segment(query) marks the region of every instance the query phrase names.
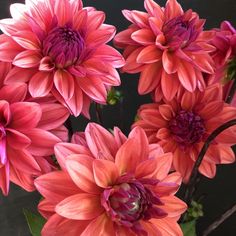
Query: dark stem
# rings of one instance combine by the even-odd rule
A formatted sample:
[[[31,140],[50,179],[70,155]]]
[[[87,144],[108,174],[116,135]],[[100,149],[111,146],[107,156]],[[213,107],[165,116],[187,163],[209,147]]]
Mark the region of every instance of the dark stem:
[[[96,114],[97,122],[101,125],[103,125],[102,113],[102,109],[100,104],[96,103],[95,104]]]
[[[222,132],[228,128],[232,126],[236,125],[236,119],[234,119],[227,122],[220,126],[211,133],[207,139],[200,152],[198,156],[197,160],[194,165],[190,178],[189,182],[187,186],[184,198],[185,201],[190,207],[191,201],[195,187],[196,182],[198,174],[198,169],[207,151],[209,146],[214,139]]]
[[[203,233],[203,236],[207,236],[208,235],[213,231],[227,219],[233,214],[236,212],[236,204],[233,205],[233,206],[217,219],[210,225],[207,228]]]
[[[72,122],[71,121],[70,117],[66,120],[65,125],[68,130],[69,140],[70,141],[73,134]]]
[[[234,81],[231,87],[227,98],[226,99],[226,103],[229,103],[229,105],[232,101],[234,97],[234,95],[236,91],[236,79],[234,79]]]

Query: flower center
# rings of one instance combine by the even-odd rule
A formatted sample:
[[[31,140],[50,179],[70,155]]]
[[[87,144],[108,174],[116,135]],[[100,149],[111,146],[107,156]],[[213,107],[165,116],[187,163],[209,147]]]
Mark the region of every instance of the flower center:
[[[60,68],[64,68],[69,66],[75,63],[80,57],[84,47],[84,40],[78,31],[73,30],[69,25],[67,25],[63,27],[57,27],[50,31],[43,43],[43,50],[44,56],[50,56],[54,62],[56,66]]]
[[[107,189],[103,192],[102,199],[102,204],[110,216],[112,220],[119,224],[130,228],[134,231],[140,235],[146,235],[140,227],[137,227],[137,223],[140,219],[143,220],[148,220],[152,218],[162,218],[168,215],[164,211],[157,207],[157,205],[163,205],[158,196],[149,189],[149,187],[157,184],[159,180],[147,179],[139,180],[139,181],[132,179],[127,180],[127,176],[122,176],[117,185]]]
[[[185,16],[187,12],[184,15],[176,17],[166,22],[163,26],[162,30],[165,36],[166,42],[166,43],[170,48],[170,50],[176,50],[179,48],[184,48],[188,46],[191,42],[195,41],[199,34],[199,32],[196,28],[195,24],[196,20],[195,19],[189,20]]]
[[[202,139],[205,132],[205,128],[204,123],[201,117],[190,111],[181,110],[170,122],[169,124],[169,128],[176,142],[177,142],[185,147],[192,144],[199,142]]]

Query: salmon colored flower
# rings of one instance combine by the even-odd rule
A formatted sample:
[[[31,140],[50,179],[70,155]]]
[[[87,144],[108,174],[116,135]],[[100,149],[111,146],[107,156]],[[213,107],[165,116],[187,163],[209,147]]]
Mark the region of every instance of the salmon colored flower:
[[[212,75],[211,74],[209,83],[221,82],[224,86],[224,98],[226,99],[233,82],[236,78],[236,29],[232,26],[230,22],[226,21],[225,21],[221,23],[221,25],[220,29],[215,29],[216,33],[214,37],[210,42],[216,49],[215,51],[211,53],[211,55],[215,63],[216,68],[216,72]],[[232,105],[236,106],[236,95],[234,95],[234,97],[231,103]]]
[[[115,43],[117,47],[124,49],[124,56],[126,59],[126,63],[122,70],[129,73],[134,73],[141,72],[138,88],[140,94],[154,93],[154,99],[159,102],[163,97],[168,100],[172,99],[180,88],[182,87],[191,92],[197,89],[201,90],[205,89],[205,81],[201,72],[212,74],[214,72],[213,67],[213,61],[208,52],[212,51],[214,47],[207,43],[206,39],[209,40],[213,37],[214,33],[203,31],[204,20],[200,19],[198,15],[190,10],[184,12],[176,0],[168,0],[166,4],[165,8],[160,7],[157,3],[152,0],[144,0],[144,6],[147,12],[123,10],[124,17],[132,23],[129,28],[119,33],[115,38]]]
[[[204,92],[197,91],[193,93],[186,91],[176,97],[171,101],[166,101],[162,104],[155,103],[143,105],[139,110],[138,115],[139,120],[134,125],[134,127],[139,126],[144,129],[149,139],[150,143],[158,143],[163,148],[165,152],[173,152],[173,166],[175,170],[181,173],[185,183],[188,182],[193,166],[204,143],[209,135],[218,127],[224,123],[236,117],[236,109],[223,102],[222,97],[222,91],[220,85],[215,85],[207,88]],[[214,141],[209,147],[207,152],[199,168],[199,172],[209,178],[213,178],[216,173],[216,164],[227,164],[235,161],[235,156],[231,146],[235,144],[236,136],[236,128],[229,128],[216,137]]]
[[[91,7],[83,8],[81,0],[42,0],[38,1],[28,1],[24,4],[12,4],[10,8],[12,19],[4,19],[0,21],[0,27],[4,34],[0,36],[0,60],[10,62],[12,62],[15,66],[5,83],[20,82],[29,82],[29,92],[34,97],[41,97],[45,96],[50,92],[65,106],[70,110],[73,115],[77,116],[82,112],[84,115],[89,116],[89,107],[91,100],[102,104],[106,103],[107,90],[112,86],[116,86],[120,84],[119,73],[114,69],[123,66],[124,60],[120,54],[110,46],[106,45],[115,35],[115,27],[110,25],[104,24],[105,14]]]
[[[176,236],[183,235],[177,221],[186,208],[186,204],[174,196],[179,187],[181,180],[179,173],[169,174],[172,160],[172,153],[164,153],[158,144],[149,145],[146,135],[142,129],[136,127],[127,138],[115,127],[113,135],[100,126],[92,123],[87,126],[84,135],[77,137],[80,144],[73,144],[63,143],[55,145],[55,153],[62,170],[53,172],[39,177],[35,181],[36,188],[46,198],[38,204],[40,212],[48,220],[42,231],[42,236],[65,236],[91,236],[95,235],[104,236],[122,235],[127,236],[141,235],[146,236],[162,236],[171,235]],[[81,144],[86,140],[86,145]]]
[[[59,104],[53,103],[40,103],[32,102],[26,99],[27,91],[27,85],[23,83],[17,83],[9,85],[3,85],[5,77],[11,69],[11,64],[0,62],[0,86],[0,143],[0,187],[4,195],[8,195],[10,181],[15,183],[28,191],[32,191],[35,190],[34,181],[35,177],[48,172],[55,168],[53,164],[49,159],[49,156],[53,154],[53,148],[56,143],[61,142],[60,136],[61,137],[65,138],[65,131],[62,125],[69,115],[67,109]],[[58,133],[58,130],[63,130],[63,135]]]

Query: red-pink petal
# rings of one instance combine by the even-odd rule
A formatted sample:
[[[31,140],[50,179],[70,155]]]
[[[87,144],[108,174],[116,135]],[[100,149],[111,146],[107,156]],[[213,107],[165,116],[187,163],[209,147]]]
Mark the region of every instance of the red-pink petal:
[[[102,214],[105,209],[102,206],[100,200],[101,202],[100,196],[86,193],[81,193],[79,194],[73,195],[68,197],[59,203],[57,204],[55,209],[56,213],[66,218],[77,220],[88,220],[93,219],[98,216]]]
[[[13,63],[16,66],[23,68],[30,68],[38,66],[40,61],[42,57],[40,53],[38,51],[26,50],[20,53],[14,58]]]

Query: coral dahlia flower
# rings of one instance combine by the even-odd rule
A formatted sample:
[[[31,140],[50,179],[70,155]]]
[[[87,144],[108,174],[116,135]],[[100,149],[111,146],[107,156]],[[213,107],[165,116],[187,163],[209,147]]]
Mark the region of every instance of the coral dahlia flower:
[[[236,29],[232,26],[230,22],[226,21],[225,21],[221,23],[221,25],[220,29],[215,29],[216,34],[210,42],[215,48],[216,48],[214,52],[210,53],[215,63],[216,69],[216,73],[211,76],[210,77],[210,83],[215,82],[220,82],[224,84],[224,98],[226,99],[233,82],[236,78]],[[236,106],[236,94],[233,99],[231,104],[235,106]]]
[[[8,195],[10,180],[28,191],[33,191],[35,188],[33,184],[35,177],[54,169],[53,164],[48,157],[53,154],[53,148],[56,143],[61,142],[61,137],[65,138],[65,131],[60,133],[58,130],[64,130],[62,125],[69,115],[67,109],[59,104],[53,103],[41,104],[34,102],[25,101],[27,93],[27,85],[23,83],[17,84],[5,85],[0,88],[0,171],[0,187],[4,195]],[[1,69],[0,84],[2,85],[4,81],[3,77],[8,73],[12,66],[7,63],[0,62],[0,71]]]
[[[12,4],[10,8],[12,19],[4,19],[0,21],[0,28],[4,33],[0,38],[0,60],[10,62],[12,62],[15,67],[12,72],[15,76],[10,76],[5,83],[18,82],[29,82],[29,92],[34,97],[41,97],[45,96],[50,92],[63,104],[68,108],[73,115],[77,116],[82,112],[84,115],[89,116],[88,111],[91,100],[104,104],[106,103],[107,90],[112,86],[116,86],[120,84],[119,73],[114,69],[123,66],[124,60],[120,54],[110,46],[106,45],[115,35],[115,27],[110,25],[104,24],[105,14],[91,7],[83,8],[81,0],[30,0],[23,4]]]
[[[184,12],[176,0],[168,0],[166,4],[165,8],[160,7],[157,3],[152,0],[144,0],[144,6],[147,12],[123,10],[124,17],[132,23],[129,28],[119,33],[115,38],[115,43],[117,47],[124,49],[124,56],[126,59],[126,63],[122,70],[129,73],[134,73],[141,72],[138,88],[140,94],[154,93],[154,100],[159,101],[163,97],[168,100],[172,99],[180,88],[182,87],[191,92],[197,89],[203,90],[205,87],[205,83],[202,72],[211,74],[214,72],[213,65],[213,61],[208,52],[212,51],[214,47],[207,43],[206,39],[208,40],[213,37],[214,33],[203,31],[204,20],[200,19],[198,15],[190,10]]]
[[[168,174],[171,166],[172,158],[172,153],[163,154],[162,149],[157,145],[148,145],[148,140],[143,130],[139,128],[134,129],[127,138],[116,128],[113,135],[97,124],[88,124],[83,138],[81,134],[78,140],[86,140],[87,144],[71,144],[63,143],[55,145],[55,152],[62,169],[39,177],[35,181],[36,188],[46,198],[39,203],[39,210],[48,220],[42,231],[42,236],[65,236],[92,236],[96,235],[103,236],[130,236],[141,235],[150,236],[183,235],[177,221],[181,213],[185,212],[186,204],[174,196],[180,184],[181,180],[179,173]]]
[[[185,183],[188,182],[193,166],[206,139],[215,129],[224,123],[236,117],[236,109],[223,102],[222,97],[222,91],[220,86],[217,84],[207,88],[204,92],[196,91],[193,93],[186,91],[176,97],[171,101],[166,101],[162,104],[154,103],[141,106],[138,112],[138,121],[133,126],[139,126],[144,129],[149,139],[150,143],[158,143],[163,148],[165,152],[173,152],[173,166],[175,170],[181,173]],[[205,156],[199,168],[199,172],[209,178],[213,178],[216,173],[216,164],[227,164],[235,161],[235,156],[231,146],[235,144],[236,136],[236,129],[233,127],[226,130],[216,137],[209,147]]]

